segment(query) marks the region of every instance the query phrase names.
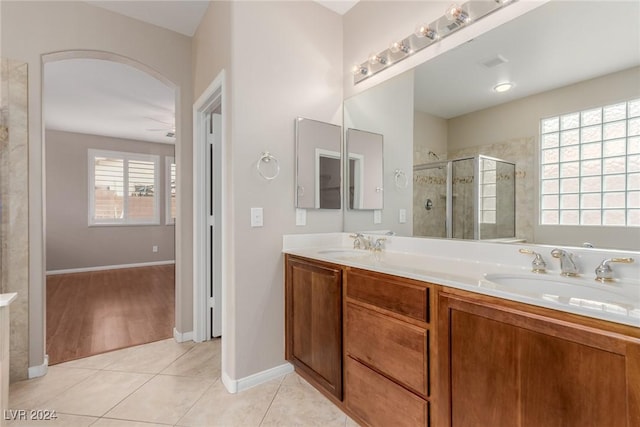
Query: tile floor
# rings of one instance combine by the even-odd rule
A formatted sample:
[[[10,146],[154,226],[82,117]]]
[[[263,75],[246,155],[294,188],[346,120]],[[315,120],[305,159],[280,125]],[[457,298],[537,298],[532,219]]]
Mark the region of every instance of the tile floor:
[[[10,388],[10,409],[27,409],[56,410],[57,419],[48,421],[9,421],[8,426],[69,427],[95,426],[99,427],[212,426],[358,426],[349,417],[300,377],[294,373],[236,394],[229,394],[220,381],[220,340],[196,344],[192,342],[179,344],[170,339],[64,363],[50,367],[47,376],[12,384]]]

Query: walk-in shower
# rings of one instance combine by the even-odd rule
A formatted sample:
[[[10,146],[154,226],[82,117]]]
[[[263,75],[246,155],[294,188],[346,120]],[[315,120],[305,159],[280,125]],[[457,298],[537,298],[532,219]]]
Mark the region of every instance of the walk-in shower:
[[[494,239],[515,237],[515,164],[500,159],[480,155],[472,157],[460,158],[444,161],[432,162],[414,166],[414,205],[413,236],[442,237],[464,239]]]

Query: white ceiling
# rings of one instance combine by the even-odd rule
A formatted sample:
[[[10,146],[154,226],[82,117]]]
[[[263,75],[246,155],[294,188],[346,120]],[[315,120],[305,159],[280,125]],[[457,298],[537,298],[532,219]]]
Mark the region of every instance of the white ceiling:
[[[450,118],[581,81],[640,65],[640,1],[590,1],[572,2],[558,1],[548,3],[418,67],[415,76],[416,87],[414,100],[416,109],[444,118]],[[510,92],[497,93],[492,90],[494,86],[503,81],[511,81],[516,85]],[[482,63],[502,55],[509,61],[489,69]]]
[[[171,30],[187,36],[193,36],[210,2],[207,0],[195,0],[164,1],[152,0],[120,1],[87,1],[87,3],[127,16]]]
[[[174,129],[175,105],[174,90],[147,74],[131,66],[111,61],[95,59],[71,59],[46,63],[44,70],[44,84],[43,103],[45,127],[49,129],[163,143],[175,143],[175,138],[166,136],[167,132]]]
[[[189,36],[193,36],[210,2],[209,0],[159,0],[116,1],[112,0],[103,1],[89,0],[87,3],[136,19],[149,23]],[[313,0],[325,7],[343,15],[355,5],[360,0]]]

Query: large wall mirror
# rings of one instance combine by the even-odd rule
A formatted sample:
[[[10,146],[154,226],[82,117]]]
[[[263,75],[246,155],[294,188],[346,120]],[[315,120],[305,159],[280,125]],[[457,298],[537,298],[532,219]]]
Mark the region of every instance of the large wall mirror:
[[[336,125],[314,120],[299,117],[295,121],[296,151],[296,192],[295,207],[305,209],[341,209],[341,127]]]
[[[633,101],[640,99],[640,3],[633,1],[551,1],[415,68],[344,101],[345,127],[369,129],[385,136],[384,158],[385,172],[383,221],[375,225],[370,218],[345,211],[345,231],[374,230],[391,231],[399,235],[447,237],[446,224],[464,221],[481,230],[497,230],[483,235],[488,239],[577,246],[589,241],[597,248],[640,249],[640,103]],[[478,189],[472,197],[476,207],[461,216],[447,218],[447,163],[463,159],[478,159],[482,156],[497,160],[495,174],[495,201],[488,192],[484,201]],[[514,211],[504,210],[509,226],[491,225],[497,214],[491,212],[493,204],[511,205],[507,192],[515,193]],[[405,170],[410,181],[406,190],[393,185],[393,170]],[[458,176],[458,183],[479,182],[482,169],[477,166],[474,174]],[[511,91],[497,92],[494,88],[505,81],[512,84]],[[450,200],[455,204],[461,195],[454,191]],[[464,233],[464,238],[478,238],[478,233]]]
[[[383,135],[355,129],[348,129],[346,134],[347,170],[347,200],[349,209],[371,210],[383,208]]]

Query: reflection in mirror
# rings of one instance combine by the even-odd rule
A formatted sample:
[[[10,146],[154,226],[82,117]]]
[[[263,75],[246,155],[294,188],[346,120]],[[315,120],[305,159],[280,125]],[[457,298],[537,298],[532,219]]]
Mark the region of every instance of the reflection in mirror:
[[[347,196],[349,209],[362,210],[371,210],[383,208],[383,135],[354,129],[347,129],[347,153],[348,158],[347,167],[348,187]]]
[[[295,207],[305,209],[341,209],[341,127],[336,125],[314,120],[298,117],[295,122],[296,146],[296,194]]]
[[[505,190],[496,182],[496,207],[504,191],[515,191],[515,211],[507,216],[515,216],[515,237],[530,243],[580,246],[587,241],[593,242],[596,248],[640,249],[640,227],[629,224],[625,226],[549,224],[541,223],[541,185],[556,183],[552,179],[541,175],[541,125],[544,120],[617,105],[640,97],[640,28],[637,24],[640,2],[581,1],[563,2],[551,1],[414,68],[367,90],[345,101],[345,126],[362,128],[367,115],[382,124],[374,129],[386,136],[385,162],[394,161],[387,167],[412,170],[413,166],[460,158],[495,157],[515,165],[515,189]],[[407,195],[397,192],[392,201],[386,193],[383,228],[404,235],[424,235],[424,214],[433,213],[435,232],[428,235],[446,237],[446,203],[447,167],[416,170]],[[626,134],[615,138],[625,138],[627,162],[626,177],[627,210],[632,217],[640,203],[634,186],[640,171],[635,171],[636,146],[640,147],[640,131],[635,114],[630,112]],[[571,189],[558,186],[558,203],[573,202],[572,220],[581,217],[587,199],[577,192],[574,197],[565,197]],[[478,235],[457,229],[463,237],[497,239],[511,233],[510,226],[500,227],[496,225],[490,235],[482,225]],[[409,125],[398,116],[384,122],[379,118],[392,114],[410,104],[413,120]],[[345,212],[345,231],[376,229],[365,222],[359,224]],[[440,188],[427,197],[418,192],[427,181]],[[511,91],[499,93],[492,88],[506,80],[513,84]],[[397,212],[409,206],[409,228],[400,221]],[[569,157],[557,160],[561,173],[569,173]],[[490,219],[492,201],[486,197],[487,210],[474,213]],[[412,160],[388,158],[407,151],[412,152]],[[411,138],[389,139],[401,129],[409,133]],[[402,81],[403,88],[410,83],[411,96],[399,88]],[[614,154],[602,152],[602,165]],[[603,167],[598,176],[604,184],[607,173]],[[607,199],[601,191],[601,198],[589,197],[600,200],[602,210]],[[606,146],[605,124],[603,119],[602,147]],[[573,141],[574,148],[591,141]],[[512,172],[499,171],[496,163],[496,176]],[[357,105],[359,114],[351,112]],[[470,216],[465,223],[474,223]],[[595,26],[603,31],[591,31]]]
[[[414,166],[414,207],[413,236],[444,237],[463,239],[515,239],[515,164],[498,159],[481,156],[426,163]]]

